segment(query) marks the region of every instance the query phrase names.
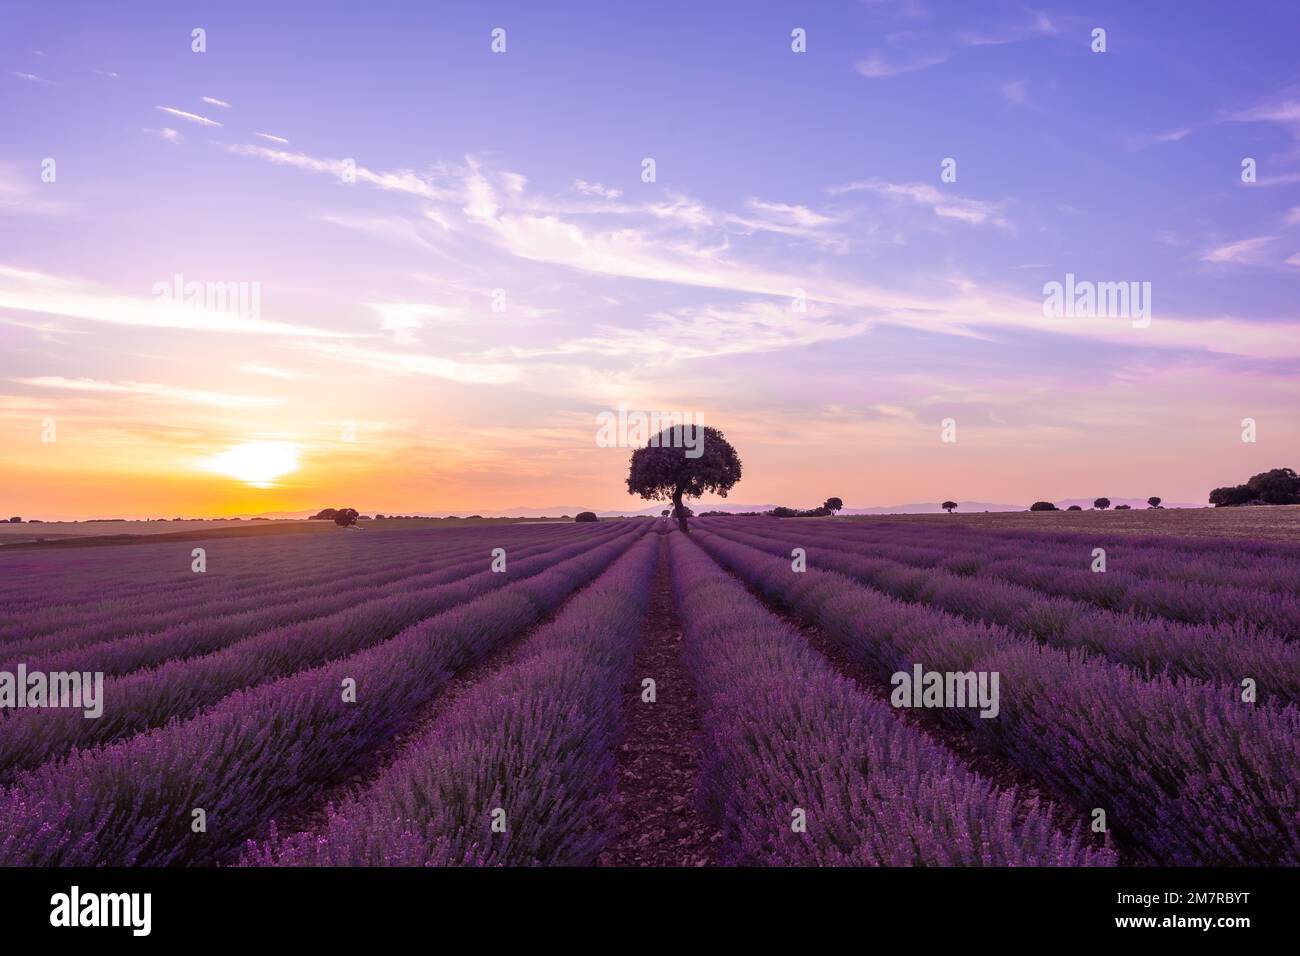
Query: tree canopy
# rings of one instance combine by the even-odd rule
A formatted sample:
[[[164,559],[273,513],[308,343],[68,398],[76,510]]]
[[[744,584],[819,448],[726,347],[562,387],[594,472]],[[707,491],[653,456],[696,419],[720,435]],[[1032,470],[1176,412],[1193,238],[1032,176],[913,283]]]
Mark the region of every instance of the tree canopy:
[[[1246,484],[1213,489],[1209,496],[1209,503],[1217,507],[1241,505],[1252,503],[1285,505],[1290,504],[1300,504],[1300,476],[1291,468],[1278,468],[1252,476]]]
[[[673,504],[674,516],[683,532],[689,531],[683,498],[696,498],[707,492],[723,497],[741,479],[742,465],[735,450],[720,431],[711,427],[702,427],[703,435],[693,435],[688,446],[683,428],[701,429],[701,426],[672,426],[653,437],[648,445],[633,452],[627,482],[629,492],[650,500],[670,500]]]

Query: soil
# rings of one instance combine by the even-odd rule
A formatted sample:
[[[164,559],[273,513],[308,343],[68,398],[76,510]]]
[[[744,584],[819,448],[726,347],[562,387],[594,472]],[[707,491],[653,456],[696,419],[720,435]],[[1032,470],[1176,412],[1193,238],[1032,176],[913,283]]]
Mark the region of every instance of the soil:
[[[682,625],[671,590],[666,537],[661,541],[658,567],[653,578],[651,601],[631,679],[626,687],[626,736],[617,753],[617,788],[615,797],[622,827],[600,855],[598,863],[603,866],[702,867],[716,863],[721,834],[697,800],[701,754],[698,711],[692,678],[682,658]],[[641,680],[648,676],[656,681],[656,703],[642,703]]]

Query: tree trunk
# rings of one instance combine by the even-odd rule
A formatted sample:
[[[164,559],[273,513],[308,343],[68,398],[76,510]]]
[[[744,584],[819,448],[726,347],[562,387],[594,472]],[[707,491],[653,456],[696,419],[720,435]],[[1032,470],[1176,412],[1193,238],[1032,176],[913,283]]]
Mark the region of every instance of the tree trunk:
[[[689,530],[686,516],[682,500],[683,490],[678,488],[673,494],[672,499],[674,506],[674,514],[681,532],[689,534]]]

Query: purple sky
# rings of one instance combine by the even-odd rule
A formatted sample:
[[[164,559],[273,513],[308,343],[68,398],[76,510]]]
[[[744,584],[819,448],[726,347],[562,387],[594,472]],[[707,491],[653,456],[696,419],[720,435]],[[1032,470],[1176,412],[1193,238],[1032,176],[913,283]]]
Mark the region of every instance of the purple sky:
[[[810,505],[834,493],[851,507],[948,498],[1015,502],[1104,494],[1202,501],[1210,488],[1297,461],[1300,246],[1300,9],[1293,3],[1014,4],[883,1],[807,4],[378,4],[372,5],[7,3],[0,58],[0,469],[12,513],[70,516],[289,510],[352,502],[367,510],[462,510],[559,503],[605,508],[640,506],[622,488],[629,449],[597,447],[595,415],[616,408],[686,412],[724,430],[747,466],[732,500]],[[1044,283],[1150,283],[1150,316],[1044,316]],[[159,307],[157,289],[175,278],[256,288],[258,309]],[[1256,420],[1256,442],[1241,441],[1244,418]],[[505,29],[505,53],[491,51],[493,29]],[[806,31],[806,53],[792,51],[794,29]],[[1094,29],[1105,29],[1106,52],[1092,52]],[[943,420],[955,421],[957,441],[941,441]],[[192,51],[193,29],[205,30],[206,52]]]

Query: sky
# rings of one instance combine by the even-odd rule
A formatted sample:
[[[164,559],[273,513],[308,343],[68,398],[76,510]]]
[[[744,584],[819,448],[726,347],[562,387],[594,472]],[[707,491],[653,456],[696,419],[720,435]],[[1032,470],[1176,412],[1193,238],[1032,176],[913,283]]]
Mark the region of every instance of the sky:
[[[745,467],[728,501],[812,506],[835,494],[850,508],[949,499],[1016,503],[1102,495],[1203,502],[1209,490],[1297,460],[1300,443],[1300,7],[1290,2],[1011,3],[985,2],[672,3],[56,4],[3,0],[0,101],[0,510],[49,519],[250,514],[349,506],[365,511],[459,513],[529,507],[641,508],[624,486],[631,448],[598,444],[598,415],[620,409],[690,416],[725,433]],[[1049,315],[1045,287],[1073,283],[1125,283],[1131,308]]]

